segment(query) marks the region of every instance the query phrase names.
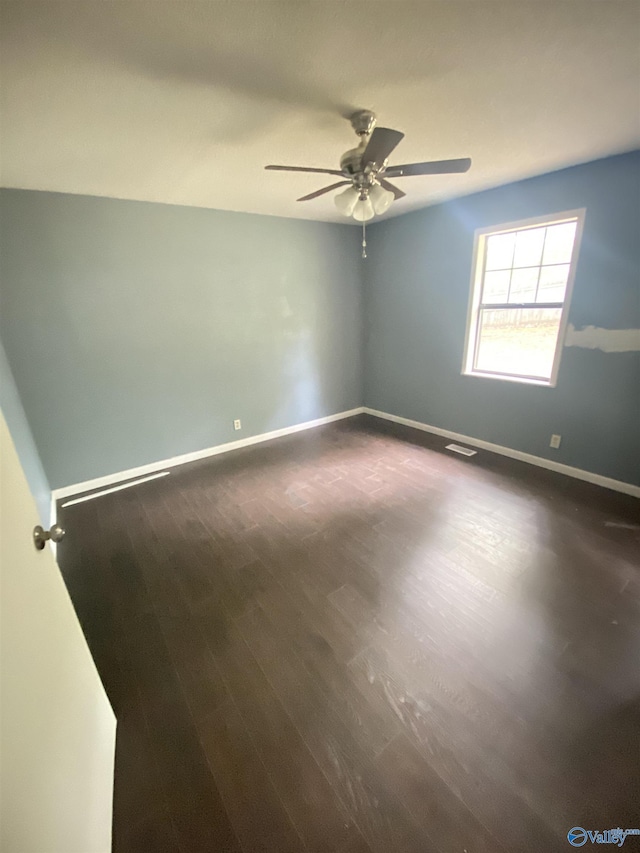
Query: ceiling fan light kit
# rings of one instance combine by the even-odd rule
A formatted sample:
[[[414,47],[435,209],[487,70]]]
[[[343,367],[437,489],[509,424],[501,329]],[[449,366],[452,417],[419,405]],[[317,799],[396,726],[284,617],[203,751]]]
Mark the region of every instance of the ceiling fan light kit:
[[[404,197],[405,193],[387,180],[388,176],[394,178],[420,175],[464,173],[472,166],[469,158],[408,164],[397,166],[388,166],[388,158],[405,134],[389,128],[376,127],[376,115],[368,110],[359,110],[350,117],[351,125],[360,139],[359,145],[345,152],[340,159],[340,170],[306,167],[271,165],[266,166],[266,170],[313,172],[340,176],[342,180],[302,197],[297,201],[308,201],[333,190],[346,186],[345,190],[335,196],[335,204],[341,214],[363,223],[363,257],[366,257],[365,223],[388,210],[393,201]]]
[[[384,213],[390,206],[395,199],[393,192],[383,188],[379,183],[374,183],[369,192],[369,197],[371,201],[375,214],[380,215]]]
[[[355,220],[363,223],[368,221],[375,216],[375,212],[369,198],[366,197],[357,201],[355,206],[351,215]]]

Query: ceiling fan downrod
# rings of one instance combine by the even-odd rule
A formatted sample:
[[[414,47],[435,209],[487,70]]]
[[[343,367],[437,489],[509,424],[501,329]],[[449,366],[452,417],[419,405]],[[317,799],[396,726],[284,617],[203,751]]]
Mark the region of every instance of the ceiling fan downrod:
[[[375,127],[377,119],[375,113],[369,110],[359,110],[351,115],[350,120],[353,129],[357,135],[361,137],[370,135]]]

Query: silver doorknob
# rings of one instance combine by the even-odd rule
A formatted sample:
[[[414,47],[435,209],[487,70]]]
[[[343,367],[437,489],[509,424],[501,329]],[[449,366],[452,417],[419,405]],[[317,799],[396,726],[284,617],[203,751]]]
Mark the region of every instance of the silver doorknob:
[[[44,549],[46,541],[50,540],[56,543],[60,542],[64,537],[65,531],[60,525],[56,524],[51,527],[49,531],[44,530],[42,526],[38,525],[33,529],[33,539],[35,547],[38,551]]]

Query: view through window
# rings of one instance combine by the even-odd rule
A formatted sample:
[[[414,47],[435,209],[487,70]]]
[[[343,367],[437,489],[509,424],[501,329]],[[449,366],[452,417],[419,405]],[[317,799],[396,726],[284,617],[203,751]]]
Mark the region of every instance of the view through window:
[[[549,384],[554,382],[558,364],[559,336],[568,301],[567,297],[577,250],[576,237],[582,212],[571,215],[560,215],[532,225],[513,225],[478,234],[476,250],[477,265],[465,356],[465,373],[528,380]]]

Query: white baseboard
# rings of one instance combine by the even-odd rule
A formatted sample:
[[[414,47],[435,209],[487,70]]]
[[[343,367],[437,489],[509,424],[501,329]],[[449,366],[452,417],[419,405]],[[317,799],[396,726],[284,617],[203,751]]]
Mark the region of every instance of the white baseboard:
[[[359,407],[350,410],[299,424],[178,456],[53,490],[51,502],[51,524],[56,523],[56,502],[60,499],[77,495],[84,492],[116,484],[162,470],[271,440],[364,413],[467,444],[597,485],[640,498],[640,487],[510,448],[399,416],[394,415],[367,407]]]
[[[353,409],[272,431],[192,452],[90,480],[52,490],[52,519],[55,519],[55,505],[58,500],[92,490],[115,484],[168,468],[174,467],[205,458],[278,438],[357,415],[366,411],[362,406]]]
[[[364,407],[364,412],[370,415],[467,444],[540,467],[636,497],[640,497],[640,486],[630,484],[527,453],[479,439],[406,418],[379,411],[368,407]]]

